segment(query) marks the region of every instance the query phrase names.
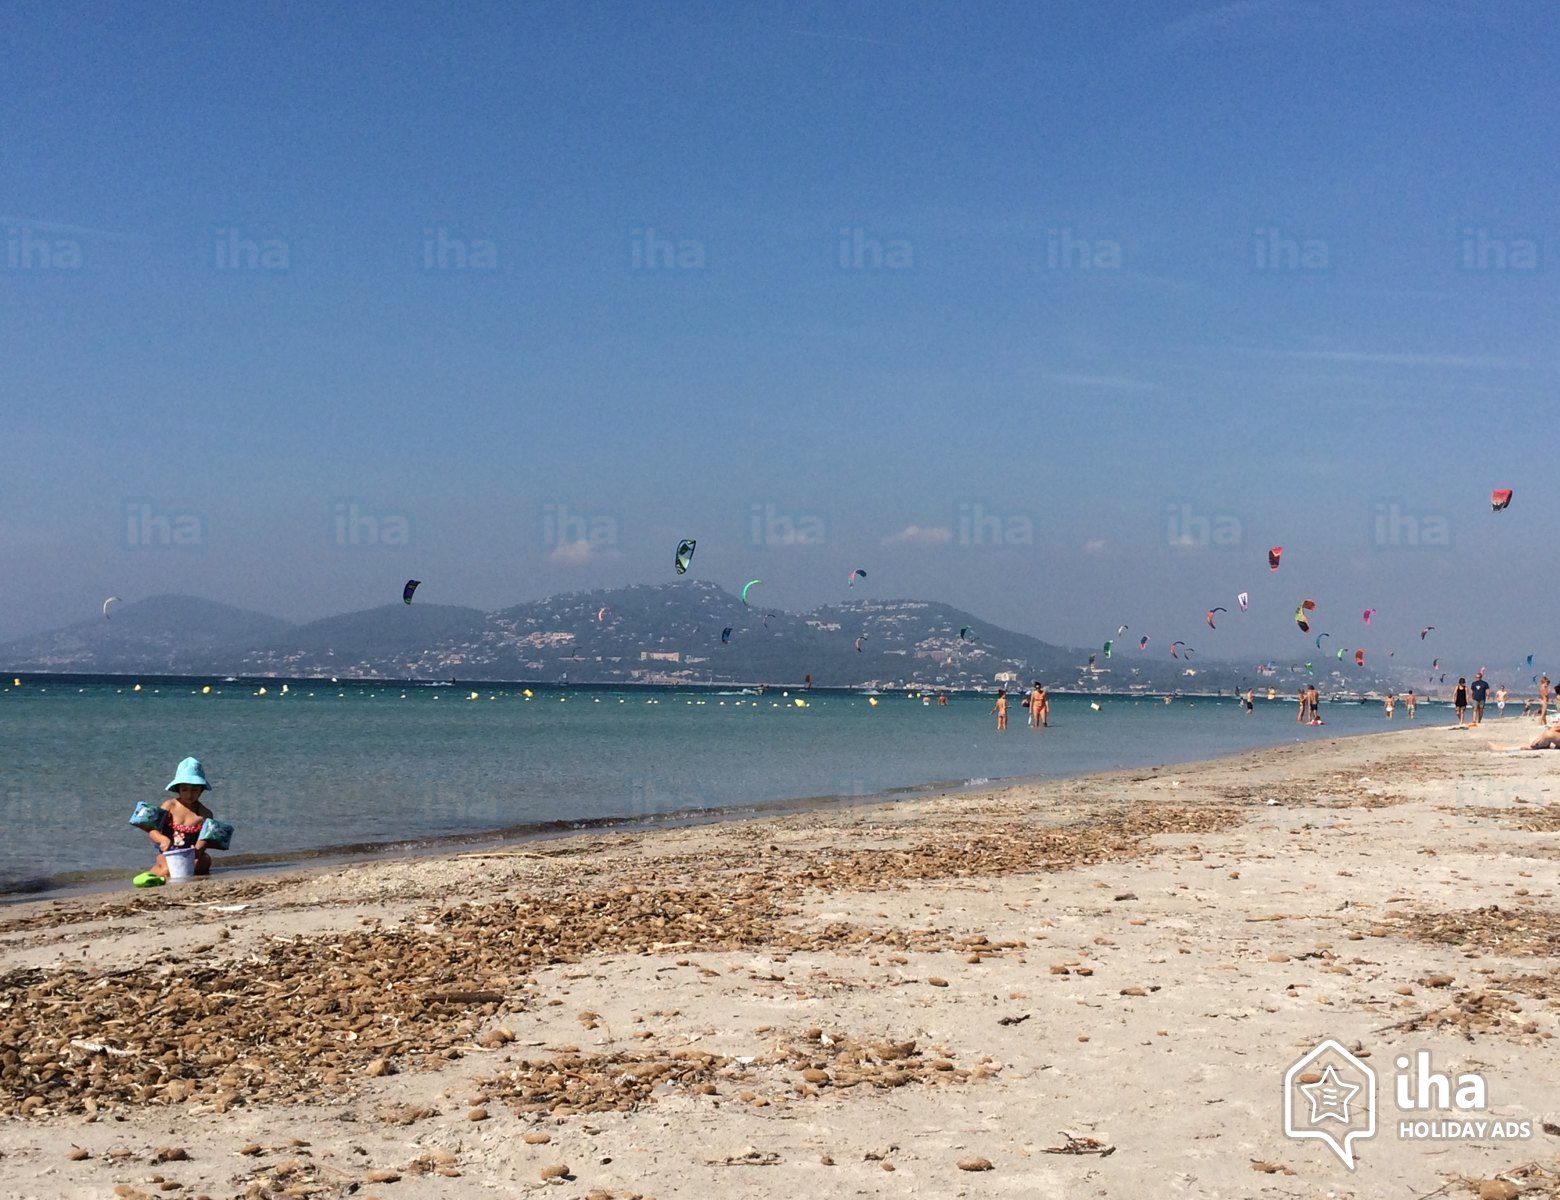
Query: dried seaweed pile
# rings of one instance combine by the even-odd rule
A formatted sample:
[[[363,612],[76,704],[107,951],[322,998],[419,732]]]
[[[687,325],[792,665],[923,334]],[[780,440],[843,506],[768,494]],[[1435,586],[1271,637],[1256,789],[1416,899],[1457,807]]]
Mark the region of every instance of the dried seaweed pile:
[[[571,1050],[545,1060],[526,1060],[499,1074],[479,1081],[487,1098],[507,1102],[518,1115],[561,1117],[582,1113],[632,1110],[653,1096],[673,1092],[729,1098],[737,1102],[766,1105],[783,1096],[813,1097],[826,1090],[858,1087],[894,1088],[908,1085],[961,1082],[994,1074],[996,1069],[983,1064],[972,1072],[958,1067],[948,1058],[928,1056],[914,1041],[861,1040],[814,1029],[781,1039],[771,1052],[761,1056],[734,1058],[686,1048],[673,1051],[590,1055]]]
[[[1388,917],[1384,922],[1390,932],[1399,936],[1502,956],[1560,956],[1560,913],[1531,907],[1510,908],[1492,905],[1482,908],[1459,911],[1428,912]]]
[[[1006,825],[971,843],[929,838],[906,850],[781,852],[734,872],[701,885],[567,890],[569,866],[560,864],[558,892],[448,908],[420,926],[273,941],[247,959],[173,964],[127,971],[23,971],[0,980],[0,1086],[0,1098],[16,1114],[95,1110],[105,1105],[206,1100],[217,1106],[341,1095],[362,1075],[387,1074],[419,1056],[426,1067],[459,1053],[494,1013],[523,1007],[522,987],[532,971],[598,954],[757,948],[822,951],[873,947],[993,953],[1018,945],[925,930],[909,932],[838,924],[804,930],[789,923],[809,888],[862,889],[903,882],[1078,865],[1144,853],[1150,833],[1214,831],[1239,822],[1232,808],[1147,805],[1116,818],[1060,829]],[[623,871],[652,881],[674,865],[648,858]]]

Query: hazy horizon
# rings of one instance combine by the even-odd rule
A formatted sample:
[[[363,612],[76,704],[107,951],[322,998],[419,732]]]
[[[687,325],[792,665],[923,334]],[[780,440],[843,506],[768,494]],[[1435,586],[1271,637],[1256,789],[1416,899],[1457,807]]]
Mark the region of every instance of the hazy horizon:
[[[559,592],[668,581],[678,538],[699,539],[691,577],[732,589],[761,576],[766,604],[798,611],[854,596],[939,600],[1057,645],[1096,647],[1122,624],[1222,659],[1307,652],[1291,614],[1303,597],[1319,602],[1312,630],[1381,659],[1551,669],[1560,647],[1543,615],[1560,570],[1539,536],[1556,384],[1552,77],[1560,20],[1546,5],[1241,0],[1206,4],[1032,5],[471,6],[309,11],[63,4],[19,10],[6,50],[0,309],[13,351],[0,360],[0,429],[10,468],[0,478],[0,641],[90,618],[106,598],[185,592],[299,622],[388,603],[416,576],[419,602],[499,609]],[[1516,490],[1508,512],[1490,511],[1494,487]]]

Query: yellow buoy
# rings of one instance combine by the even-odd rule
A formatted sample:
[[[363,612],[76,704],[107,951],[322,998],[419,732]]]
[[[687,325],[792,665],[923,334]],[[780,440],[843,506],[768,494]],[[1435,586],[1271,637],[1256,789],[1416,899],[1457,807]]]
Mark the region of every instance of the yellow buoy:
[[[208,695],[211,693],[212,689],[210,685],[205,685],[202,689],[202,695]]]
[[[796,708],[804,708],[808,707],[807,701],[801,698],[796,698],[793,702]]]
[[[256,695],[263,696],[267,694],[267,689],[263,686],[258,689]]]
[[[133,692],[140,692],[142,689],[142,685],[136,684],[133,688]]]
[[[878,706],[878,697],[869,697],[868,702],[869,702],[869,706],[874,707]]]

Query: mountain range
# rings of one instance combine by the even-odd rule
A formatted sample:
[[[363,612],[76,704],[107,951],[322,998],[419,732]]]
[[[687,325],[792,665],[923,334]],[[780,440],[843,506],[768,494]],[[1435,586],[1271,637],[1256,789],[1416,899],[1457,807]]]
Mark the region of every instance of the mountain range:
[[[984,624],[974,615],[934,601],[855,599],[798,614],[752,606],[710,582],[682,581],[567,594],[494,612],[429,604],[394,604],[299,624],[190,596],[164,595],[116,605],[108,618],[97,617],[0,645],[0,667],[10,672],[200,675],[269,677],[617,684],[801,684],[809,675],[816,686],[993,688],[1039,680],[1066,690],[1212,691],[1265,682],[1235,663],[1177,661],[1127,648],[1106,660],[1100,652],[1057,646],[1020,633]]]

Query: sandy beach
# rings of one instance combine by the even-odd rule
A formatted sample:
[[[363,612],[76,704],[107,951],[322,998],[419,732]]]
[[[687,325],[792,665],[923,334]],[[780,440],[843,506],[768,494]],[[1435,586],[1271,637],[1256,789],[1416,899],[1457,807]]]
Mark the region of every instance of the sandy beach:
[[[562,1197],[1051,1196],[1350,1197],[1560,1196],[1560,755],[1492,753],[1536,728],[1511,718],[1469,733],[1428,725],[1259,751],[1228,759],[912,801],[265,877],[217,877],[183,886],[12,906],[0,914],[4,978],[0,1195],[19,1197],[494,1197],[542,1192]],[[1355,1170],[1323,1142],[1285,1136],[1285,1071],[1329,1037],[1379,1074],[1376,1134],[1354,1142]],[[1488,1090],[1479,1112],[1403,1111],[1394,1087],[1394,1060],[1421,1051],[1450,1079],[1475,1072]],[[1530,1136],[1401,1137],[1400,1120],[1454,1117],[1528,1124]]]

